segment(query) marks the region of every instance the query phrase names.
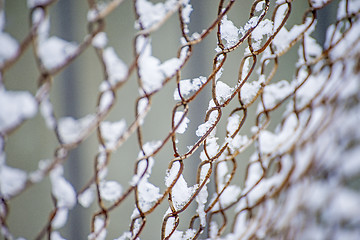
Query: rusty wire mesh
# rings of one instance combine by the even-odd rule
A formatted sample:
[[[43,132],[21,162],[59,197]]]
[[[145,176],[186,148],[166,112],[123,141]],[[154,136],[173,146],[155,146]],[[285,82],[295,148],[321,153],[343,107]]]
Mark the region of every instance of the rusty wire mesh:
[[[31,24],[27,36],[21,40],[16,52],[1,63],[1,86],[8,80],[4,74],[16,64],[28,48],[32,48],[38,70],[36,106],[47,109],[43,115],[57,137],[58,145],[54,147],[54,156],[35,172],[27,174],[26,180],[13,193],[1,195],[1,214],[2,236],[6,239],[13,239],[13,229],[6,221],[11,212],[10,203],[54,172],[67,161],[69,153],[95,132],[100,149],[93,160],[94,171],[89,182],[75,194],[77,198],[83,197],[93,189],[97,208],[92,217],[90,239],[104,239],[113,212],[127,199],[134,199],[135,209],[130,219],[128,232],[117,234],[124,239],[146,238],[142,233],[148,224],[146,219],[164,204],[168,209],[159,222],[161,239],[225,238],[230,239],[305,239],[310,233],[316,238],[317,230],[309,233],[308,229],[322,229],[321,239],[337,238],[337,229],[345,229],[352,236],[359,236],[359,219],[353,214],[341,214],[343,205],[337,205],[330,200],[334,197],[325,189],[336,189],[339,195],[349,190],[348,186],[359,174],[356,154],[349,156],[345,152],[358,151],[359,132],[350,116],[358,114],[360,59],[359,35],[354,29],[359,28],[359,4],[348,0],[339,2],[339,11],[327,33],[327,40],[322,48],[312,37],[317,20],[317,13],[333,1],[308,1],[305,9],[293,9],[293,1],[256,0],[249,7],[249,21],[242,23],[228,17],[236,1],[219,0],[216,18],[199,34],[189,33],[189,21],[184,17],[190,5],[189,1],[167,1],[168,7],[161,18],[151,22],[145,17],[140,4],[148,1],[134,1],[133,9],[139,31],[133,39],[133,58],[130,65],[114,77],[105,55],[105,45],[95,43],[94,39],[105,31],[107,18],[116,9],[122,7],[123,0],[113,0],[102,4],[89,0],[88,34],[64,59],[49,68],[41,54],[41,29],[47,17],[48,11],[57,1],[51,0],[29,4]],[[77,121],[74,138],[66,136],[49,98],[52,87],[52,78],[66,68],[88,48],[94,48],[103,71],[103,81],[100,88],[95,112]],[[178,18],[182,40],[172,64],[164,67],[160,84],[152,86],[146,75],[157,69],[144,70],[143,59],[147,56],[152,34],[160,29],[171,18]],[[117,180],[124,190],[113,199],[106,199],[104,192],[107,184],[105,169],[111,167],[113,153],[135,134],[140,152],[138,159],[132,159],[133,177],[124,182]],[[168,132],[158,141],[146,142],[142,127],[152,109],[152,99],[171,82],[176,82],[176,89],[172,88],[176,100],[170,114],[172,121],[165,128]],[[104,123],[111,110],[118,104],[117,97],[132,76],[136,76],[139,91],[133,93],[138,96],[134,104],[136,112],[132,122],[117,134],[114,130],[110,138]],[[210,74],[205,77],[200,76],[184,81],[181,76],[192,56],[194,46],[215,35],[217,43]],[[188,115],[202,91],[212,91],[204,121],[196,131],[197,139],[184,151],[179,136],[189,120]],[[62,197],[52,190],[54,206],[43,229],[33,229],[38,232],[37,239],[54,238],[56,216],[62,209],[71,209],[72,205],[60,204]],[[168,166],[162,177],[166,182],[161,190],[149,182],[153,165],[159,164],[157,157],[170,142],[173,151],[164,161]],[[276,76],[281,58],[294,48],[298,49],[299,61],[290,64],[294,74],[292,79],[280,81]],[[7,140],[30,117],[24,116],[1,130],[1,149],[5,152]],[[223,82],[221,76],[227,69],[225,64],[232,54],[241,52],[240,57],[230,64],[238,66],[238,74]],[[196,183],[189,187],[183,174],[184,168],[194,161],[194,155],[201,160],[192,173],[196,175]],[[242,27],[237,37],[231,39],[223,29],[232,21]],[[347,161],[353,163],[354,174],[348,178],[338,165],[346,165]],[[290,16],[301,11],[302,22],[284,27]],[[324,220],[322,213],[337,208],[341,217],[341,225],[333,214]],[[190,215],[187,229],[180,229],[179,224],[185,212]],[[328,148],[335,148],[344,144],[342,155],[332,156]],[[318,206],[310,200],[313,193],[323,200]],[[359,192],[354,191],[346,201],[359,200]],[[251,157],[241,157],[248,148],[252,151]],[[277,129],[269,129],[270,123],[277,125]],[[243,132],[245,123],[251,131]],[[224,132],[225,137],[218,136],[217,132]],[[244,165],[245,175],[239,174]],[[251,111],[255,114],[255,118],[248,116]],[[355,206],[351,211],[360,212]]]

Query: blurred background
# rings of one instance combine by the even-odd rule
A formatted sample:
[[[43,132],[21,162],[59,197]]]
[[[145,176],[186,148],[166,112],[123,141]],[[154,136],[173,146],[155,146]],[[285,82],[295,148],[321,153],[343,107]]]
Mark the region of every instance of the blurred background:
[[[103,80],[102,70],[94,50],[90,47],[68,67],[54,78],[51,94],[51,98],[57,118],[68,116],[80,118],[95,111],[99,85]],[[37,169],[39,160],[52,158],[55,149],[59,144],[54,133],[47,128],[40,114],[28,121],[8,138],[6,145],[7,164],[14,167],[33,171]],[[11,202],[8,225],[15,236],[33,239],[45,225],[53,208],[50,182],[47,178],[40,183],[33,186]],[[54,35],[71,42],[80,43],[87,33],[87,20],[88,6],[86,1],[59,0],[48,9],[51,23],[50,36]],[[133,1],[125,0],[116,10],[107,17],[105,30],[109,40],[108,45],[115,49],[119,57],[128,65],[133,61],[133,39],[135,35]],[[144,124],[144,142],[163,139],[171,128],[171,112],[174,105],[173,94],[175,87],[175,80],[173,80],[153,98],[153,106]],[[65,164],[65,176],[73,185],[76,191],[80,191],[93,174],[94,158],[98,148],[96,134],[92,134],[88,139],[70,153],[69,159]],[[20,60],[4,74],[5,85],[8,90],[25,90],[35,94],[37,87],[39,74],[31,47]],[[135,163],[139,150],[135,134],[113,155],[107,179],[119,181],[125,190],[133,174]],[[176,52],[180,46],[180,28],[176,14],[152,36],[153,55],[163,61],[176,56]],[[193,78],[210,74],[216,45],[216,30],[195,48],[193,56],[182,72],[182,79]],[[28,34],[30,13],[25,0],[11,0],[4,3],[6,21],[5,30],[18,40],[22,40]],[[139,96],[135,73],[129,81],[119,90],[116,104],[107,120],[116,121],[123,119],[129,124],[134,120],[135,110],[135,99]],[[90,208],[86,209],[78,205],[70,212],[68,224],[59,232],[67,239],[86,239],[90,231],[91,215],[99,209],[94,202]],[[209,26],[216,17],[218,0],[197,0],[191,2],[193,6],[191,17],[190,32],[200,32]],[[192,106],[189,117],[190,124],[186,135],[180,137],[184,153],[186,146],[193,144],[197,139],[194,133],[198,125],[204,121],[205,114],[212,91],[207,87]],[[114,239],[129,229],[130,217],[134,208],[133,195],[111,213],[107,239]],[[150,181],[164,190],[164,178],[166,169],[173,156],[171,145],[167,145],[157,156]],[[160,239],[161,220],[167,208],[167,203],[150,215],[141,239]],[[236,85],[238,68],[245,48],[240,48],[230,56],[226,64],[222,80],[231,86]],[[280,59],[280,67],[274,81],[291,78],[294,73],[294,64],[297,59],[296,47]],[[237,2],[228,15],[237,27],[244,25],[248,18],[252,0],[242,0]],[[319,22],[315,37],[321,44],[324,40],[325,30],[329,23],[328,17],[335,11],[334,3],[319,12]],[[185,177],[189,185],[195,183],[196,169],[200,161],[198,151],[185,166]],[[295,23],[301,23],[303,11],[306,6],[306,1],[294,1],[292,18],[287,24],[288,29]],[[185,230],[189,221],[185,220],[180,223],[180,229]],[[241,161],[246,163],[249,154],[241,155]],[[243,169],[239,168],[238,181],[240,181]],[[188,217],[194,215],[196,204],[191,204],[194,211]],[[249,122],[253,120],[250,113]],[[303,10],[297,12],[297,7]]]

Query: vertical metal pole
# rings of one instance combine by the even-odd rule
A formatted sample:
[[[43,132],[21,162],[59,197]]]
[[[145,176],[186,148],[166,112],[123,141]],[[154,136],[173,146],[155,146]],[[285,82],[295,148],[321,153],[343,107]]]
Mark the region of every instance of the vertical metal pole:
[[[208,66],[206,60],[214,55],[212,51],[215,46],[209,46],[205,40],[203,42],[193,47],[193,54],[191,58],[191,64],[187,64],[187,69],[191,77],[207,76],[211,69],[211,66]],[[204,123],[205,112],[208,107],[208,103],[210,96],[208,90],[210,86],[207,86],[197,97],[189,113],[189,117],[192,122],[190,132],[194,133],[189,138],[189,142],[192,144],[196,142],[198,138],[195,134],[198,125]],[[189,25],[190,32],[200,32],[209,25],[210,21],[207,21],[207,17],[206,13],[209,11],[217,11],[213,9],[207,0],[195,0],[190,2],[193,7],[193,11],[191,15],[191,21]],[[196,182],[196,173],[193,169],[197,169],[200,161],[200,151],[197,151],[193,156],[192,161],[188,163],[191,164],[190,168],[184,168],[188,171],[192,172],[186,176],[190,182]],[[213,191],[212,185],[208,184],[209,197]],[[201,238],[206,237],[202,233]],[[195,204],[194,209],[190,211],[195,211]],[[207,233],[206,229],[203,233]]]
[[[201,75],[206,76],[206,74],[211,69],[207,69],[207,67],[204,60],[208,57],[206,53],[211,49],[208,45],[207,47],[204,42],[194,46],[194,50],[191,59],[191,64],[188,64],[186,69],[191,77],[197,77]],[[201,32],[207,25],[205,17],[206,17],[205,13],[209,10],[207,2],[199,0],[191,1],[193,7],[193,11],[191,15],[191,21],[189,25],[190,32]],[[199,124],[203,123],[205,116],[197,113],[205,113],[208,105],[208,99],[209,95],[206,91],[202,91],[197,97],[193,107],[190,112],[189,115],[191,122],[195,123],[194,129],[191,129],[194,134],[196,129]],[[193,133],[189,140],[192,143],[196,142],[198,139]],[[194,160],[192,163],[194,165],[192,169],[196,169],[198,162]],[[196,178],[196,174],[192,174],[193,178],[195,178],[190,180],[194,182]],[[194,155],[198,158],[199,154]]]
[[[327,29],[328,28],[330,24],[334,23],[333,18],[332,20],[330,16],[335,16],[336,14],[336,8],[338,3],[335,1],[326,6],[318,11],[317,12],[317,20],[318,20],[315,33],[315,36],[318,42],[323,47],[325,42]]]
[[[79,111],[81,107],[79,104],[79,78],[77,68],[72,64],[61,73],[63,107],[63,111],[66,116],[71,116],[75,118],[79,118]],[[64,39],[68,41],[74,41],[76,38],[76,2],[71,0],[58,1],[56,7],[59,13],[57,20],[58,22],[59,32]],[[78,147],[70,152],[68,161],[65,166],[65,172],[67,180],[74,186],[75,190],[79,190],[81,182],[82,174],[81,158],[83,158],[82,154]],[[82,239],[86,236],[84,222],[81,210],[79,205],[78,205],[69,212],[68,221],[66,226],[67,230],[67,235],[72,239]]]

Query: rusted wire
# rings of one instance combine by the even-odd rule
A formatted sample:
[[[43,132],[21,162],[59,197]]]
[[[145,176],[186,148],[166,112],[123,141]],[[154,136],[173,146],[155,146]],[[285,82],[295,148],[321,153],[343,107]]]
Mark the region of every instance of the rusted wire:
[[[331,52],[343,41],[354,26],[354,22],[359,21],[360,12],[350,12],[347,0],[345,16],[335,22],[328,44],[319,55],[314,57],[308,54],[309,44],[305,38],[310,34],[317,20],[317,13],[332,1],[325,2],[320,6],[313,6],[313,1],[308,0],[308,7],[294,10],[293,1],[287,0],[282,1],[256,0],[249,7],[249,25],[243,29],[242,35],[236,42],[229,45],[224,39],[223,30],[225,18],[235,10],[235,0],[219,1],[217,15],[200,34],[190,36],[187,29],[189,25],[183,18],[186,1],[179,1],[163,16],[165,17],[149,28],[142,21],[136,0],[133,0],[134,15],[139,26],[139,31],[133,39],[133,58],[124,78],[114,84],[109,81],[110,73],[104,59],[104,49],[94,47],[108,90],[98,92],[95,116],[76,141],[69,143],[62,139],[58,127],[58,120],[52,111],[52,117],[56,124],[53,130],[57,137],[58,145],[54,147],[54,155],[52,161],[46,168],[41,170],[43,176],[47,176],[56,166],[64,164],[68,157],[70,150],[76,148],[95,131],[100,150],[93,159],[94,174],[88,182],[77,194],[78,196],[95,185],[98,210],[93,214],[91,226],[92,238],[96,239],[110,225],[111,213],[127,199],[133,197],[136,212],[129,221],[129,232],[132,240],[142,236],[143,230],[147,227],[148,217],[161,205],[168,206],[169,210],[160,221],[161,239],[170,239],[178,230],[182,216],[185,212],[191,215],[188,225],[194,232],[191,238],[207,237],[212,238],[222,237],[227,232],[235,232],[240,216],[245,213],[250,226],[237,239],[257,239],[257,233],[264,225],[275,226],[276,219],[269,218],[270,210],[262,207],[270,200],[276,201],[282,193],[291,188],[296,167],[296,148],[302,149],[307,141],[311,142],[326,129],[336,117],[338,105],[334,102],[337,98],[340,90],[327,93],[327,80],[306,103],[299,103],[299,93],[312,77],[318,76],[324,68],[328,71],[327,79],[333,78],[334,64],[345,62],[346,54],[336,59],[330,57]],[[1,77],[16,64],[32,43],[34,57],[36,61],[39,75],[36,99],[39,106],[48,99],[51,93],[53,77],[65,69],[86,50],[92,47],[91,43],[98,34],[105,31],[107,18],[115,9],[124,7],[121,0],[112,0],[100,8],[95,1],[88,1],[89,8],[97,14],[88,21],[88,32],[76,49],[63,63],[51,69],[46,69],[40,57],[38,46],[38,27],[47,16],[48,10],[57,1],[49,1],[44,4],[35,6],[30,12],[30,30],[21,43],[16,54],[1,65],[0,71]],[[174,56],[181,61],[177,69],[163,80],[160,87],[149,91],[145,86],[139,62],[153,34],[161,29],[162,25],[176,15],[179,20],[179,30],[183,38],[182,46],[174,50]],[[132,135],[136,135],[138,146],[141,153],[137,159],[133,159],[133,176],[137,178],[129,184],[121,182],[125,189],[116,200],[108,204],[101,194],[101,172],[112,164],[114,154]],[[168,126],[167,132],[151,152],[145,149],[145,138],[142,124],[153,106],[153,98],[171,82],[175,82],[180,100],[174,104]],[[101,124],[118,103],[117,96],[130,80],[135,75],[140,94],[134,102],[135,114],[132,122],[116,140],[116,144],[110,148],[106,143]],[[182,88],[181,73],[186,69],[193,53],[193,47],[212,37],[212,32],[216,33],[218,52],[214,54],[211,71],[204,82],[188,95]],[[178,165],[178,171],[167,186],[147,208],[142,208],[140,184],[146,178],[151,167],[151,159],[164,152],[166,143],[171,143],[173,153],[168,158],[168,173]],[[208,128],[184,153],[179,150],[181,144],[177,131],[186,120],[200,93],[210,89],[212,104],[204,114],[204,124],[209,123]],[[278,99],[271,105],[267,102],[266,93],[271,85],[277,83],[276,73],[281,69],[280,59],[290,51],[301,47],[302,58],[300,64],[292,63],[294,78],[292,90]],[[195,184],[189,198],[178,207],[175,201],[174,188],[183,176],[184,169],[193,159],[197,150],[202,152],[202,160],[192,174],[197,175]],[[272,152],[266,153],[259,136],[266,130],[272,131],[269,126],[272,121],[278,121],[278,127],[276,131],[281,132],[291,117],[296,123],[288,141],[280,143]],[[244,47],[246,52],[232,64],[238,66],[238,74],[230,79],[230,92],[223,100],[219,95],[218,76],[224,71],[231,55],[240,52],[240,47]],[[1,197],[1,227],[6,230],[3,234],[4,239],[11,239],[11,228],[8,224],[9,204],[15,197],[21,197],[25,190],[31,191],[31,186],[37,183],[28,178],[24,187],[15,194],[7,198]],[[265,180],[285,170],[284,163],[289,156],[293,157],[289,168],[280,183],[274,186],[265,194],[252,202],[248,199]],[[301,30],[292,35],[286,46],[281,48],[273,41],[286,27],[291,28],[290,18],[294,12],[302,11]],[[307,136],[311,124],[313,111],[316,107],[332,105],[334,110],[320,120],[324,122],[311,136]],[[252,169],[258,165],[260,174],[252,186],[247,186],[230,202],[224,203],[222,199],[235,185],[239,188],[250,181]],[[205,224],[202,219],[201,213],[193,211],[189,206],[198,204],[199,195],[211,185],[215,186],[213,196],[209,196],[207,203],[203,210],[205,217]],[[51,238],[52,224],[58,209],[55,201],[54,208],[49,214],[48,222],[39,232],[37,239],[45,237]],[[253,36],[266,20],[281,22],[259,40]],[[28,120],[23,118],[19,123],[1,133],[1,139],[12,138],[12,133]],[[240,134],[245,135],[244,125],[248,123],[252,130],[243,143],[239,143],[236,147],[232,146]],[[220,123],[233,117],[239,118],[233,131],[228,130]],[[257,90],[248,98],[246,88],[260,79]],[[244,152],[252,147],[256,150],[250,160],[242,159]],[[101,108],[101,102],[106,93],[110,93],[111,101],[105,108]],[[297,178],[311,173],[316,166],[310,163]],[[43,15],[38,22],[32,23],[34,11],[41,11]],[[95,220],[101,217],[105,222],[100,229],[96,228]],[[221,139],[212,135],[217,131],[223,131],[227,139]],[[285,229],[281,236],[292,236],[291,229]],[[269,227],[265,229],[265,234],[278,234]],[[145,39],[144,44],[140,50],[137,44],[141,38]],[[215,137],[219,143],[216,150],[211,144]],[[245,166],[245,175],[241,176],[238,171]],[[290,101],[292,109],[282,110]],[[176,112],[183,112],[181,118],[176,120]],[[225,175],[221,172],[225,165],[229,168]],[[275,116],[280,111],[283,115],[279,121]],[[255,118],[249,117],[249,112],[255,113]],[[317,64],[323,62],[322,68],[316,68]],[[342,33],[340,37],[336,35],[340,29]],[[280,11],[285,12],[279,20]],[[342,84],[340,79],[338,83],[340,89]],[[144,101],[145,107],[139,110]],[[257,222],[251,219],[262,219]],[[303,116],[308,113],[307,119]]]

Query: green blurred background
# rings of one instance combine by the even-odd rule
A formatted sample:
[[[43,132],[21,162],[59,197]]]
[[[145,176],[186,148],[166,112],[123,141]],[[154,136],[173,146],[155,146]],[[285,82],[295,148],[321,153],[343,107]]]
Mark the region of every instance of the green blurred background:
[[[51,96],[57,118],[65,116],[82,117],[95,111],[99,84],[103,81],[102,70],[94,50],[90,47],[66,69],[54,78]],[[52,158],[54,151],[58,144],[54,133],[47,129],[44,121],[39,113],[36,117],[28,121],[17,131],[9,137],[6,144],[7,164],[11,166],[32,171],[36,170],[39,160]],[[33,186],[10,202],[9,227],[14,236],[33,239],[48,221],[49,213],[53,206],[51,198],[51,187],[48,177],[40,183]],[[86,19],[88,8],[86,1],[60,0],[48,9],[51,23],[50,35],[56,35],[68,41],[81,42],[87,33],[87,23]],[[109,40],[108,45],[114,47],[119,57],[128,65],[133,61],[132,41],[135,35],[133,4],[131,0],[125,0],[117,9],[106,18],[106,32]],[[171,111],[175,103],[173,96],[175,82],[174,80],[153,98],[153,106],[144,124],[144,142],[163,139],[171,128]],[[97,148],[96,134],[92,135],[76,149],[72,150],[68,160],[65,164],[65,176],[78,192],[93,174],[93,163]],[[5,85],[8,90],[26,90],[35,94],[39,75],[31,47],[14,66],[5,73]],[[113,154],[107,179],[119,181],[125,190],[133,174],[134,164],[139,150],[135,135]],[[211,72],[213,58],[215,54],[216,40],[216,30],[205,40],[194,48],[194,54],[182,73],[182,79],[206,76]],[[180,31],[176,14],[157,32],[152,35],[153,54],[162,61],[176,56],[176,52],[180,45]],[[18,40],[24,39],[29,30],[29,12],[25,0],[8,0],[4,5],[6,20],[5,30]],[[136,79],[134,73],[128,83],[119,90],[117,103],[107,120],[116,121],[124,118],[129,125],[134,119],[135,100],[138,96]],[[98,210],[95,203],[87,210],[78,205],[70,212],[68,224],[60,230],[63,237],[70,239],[86,239],[90,229],[91,215]],[[216,18],[218,0],[197,0],[192,2],[194,10],[191,16],[190,32],[200,32]],[[183,150],[188,145],[192,145],[196,140],[194,132],[199,124],[203,121],[211,93],[208,87],[191,106],[188,134],[181,136]],[[107,239],[113,239],[118,237],[129,228],[130,217],[134,208],[133,195],[110,214],[110,225]],[[167,144],[164,150],[158,154],[150,181],[164,190],[164,181],[165,171],[172,156],[171,145]],[[161,220],[167,208],[166,202],[149,217],[141,239],[159,239],[161,227]],[[228,56],[222,80],[231,86],[235,85],[239,64],[243,54],[243,47]],[[237,1],[228,16],[238,27],[244,25],[248,18],[252,0]],[[273,81],[291,78],[294,72],[294,64],[297,59],[297,52],[295,48],[280,60],[280,68]],[[197,152],[185,165],[185,177],[190,185],[195,183],[196,169],[199,161]],[[319,42],[324,42],[324,30],[328,23],[329,12],[335,9],[331,6],[320,12],[320,27],[316,36]],[[301,23],[303,10],[296,11],[305,7],[306,1],[294,1],[291,22]],[[188,224],[187,219],[194,214],[196,205],[192,204],[190,208],[194,211],[181,219],[180,229],[184,230]],[[240,157],[242,162],[246,163],[249,153]],[[243,170],[240,167],[237,181],[240,181]],[[248,121],[253,121],[250,116]]]

